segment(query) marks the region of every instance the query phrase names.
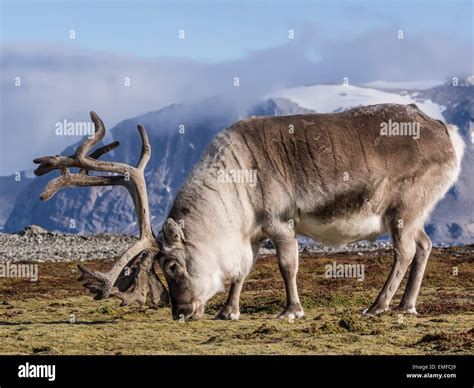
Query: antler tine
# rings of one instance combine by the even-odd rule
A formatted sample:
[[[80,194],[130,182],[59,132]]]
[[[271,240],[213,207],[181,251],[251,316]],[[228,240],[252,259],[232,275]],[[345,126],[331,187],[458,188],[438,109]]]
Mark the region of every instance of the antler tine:
[[[136,302],[142,307],[145,305],[148,296],[150,293],[153,306],[167,305],[169,302],[169,296],[167,291],[163,286],[153,267],[154,257],[153,252],[144,251],[142,254],[143,257],[131,274],[119,279],[116,286],[112,290],[110,294],[121,299],[122,301],[122,306],[126,306]],[[132,284],[130,284],[130,278],[134,280]],[[124,285],[124,290],[120,289],[122,284]]]
[[[100,118],[95,112],[91,111],[90,114],[91,118],[94,123],[95,129],[95,135],[92,137],[86,139],[78,148],[75,153],[75,156],[80,160],[86,155],[89,150],[103,139],[105,135],[106,130],[103,122]]]
[[[35,175],[40,176],[48,173],[53,170],[65,167],[67,168],[74,167],[83,167],[80,162],[90,149],[102,140],[105,136],[105,127],[103,122],[95,112],[91,111],[90,115],[95,127],[95,133],[93,137],[87,139],[78,147],[73,155],[69,156],[49,156],[37,158],[32,161],[36,164],[40,164],[34,171]],[[97,159],[104,154],[111,151],[119,146],[119,142],[115,141],[98,149],[91,153],[90,158]],[[83,173],[87,172],[88,168],[82,168],[81,172]]]
[[[94,159],[98,159],[103,155],[111,151],[119,146],[121,144],[117,141],[108,144],[104,146],[97,149],[91,153],[89,157]],[[89,171],[89,170],[85,168],[81,168],[80,173],[80,174],[84,174],[87,175]]]
[[[70,157],[66,156],[61,156],[57,155],[55,156],[49,156],[37,158],[33,160],[34,163],[40,165],[34,170],[35,175],[40,176],[44,175],[49,172],[62,167],[79,167],[76,161]]]
[[[142,140],[142,147],[141,154],[136,168],[124,163],[99,161],[89,156],[77,152],[77,158],[84,169],[98,171],[113,172],[130,175],[131,179],[136,181],[140,180],[140,175],[142,175],[151,155],[151,146],[145,129],[142,125],[138,125],[138,129]],[[103,127],[103,123],[100,121],[101,124],[97,124],[99,128]]]
[[[83,167],[80,165],[79,161],[74,158],[74,155],[68,156],[61,156],[57,155],[55,156],[48,156],[37,158],[33,160],[34,163],[40,165],[34,170],[35,175],[40,176],[44,175],[49,172],[64,167],[69,168],[74,167]],[[97,149],[90,154],[90,158],[96,159],[118,147],[121,144],[117,141],[115,141]],[[82,168],[82,172],[88,171],[86,170],[88,169]]]
[[[124,180],[122,176],[91,176],[84,174],[65,174],[67,175],[62,175],[50,181],[40,196],[40,200],[44,201],[48,200],[62,188],[71,187],[79,187],[102,186],[109,186],[120,185],[125,186],[129,183]]]
[[[100,158],[102,155],[111,151],[118,147],[120,145],[119,141],[115,141],[113,142],[108,144],[95,150],[91,153],[89,157],[96,159]]]
[[[145,129],[142,125],[138,125],[137,127],[141,137],[142,142],[142,146],[141,153],[139,161],[136,168],[143,171],[145,168],[151,156],[151,145],[150,145],[147,133]]]

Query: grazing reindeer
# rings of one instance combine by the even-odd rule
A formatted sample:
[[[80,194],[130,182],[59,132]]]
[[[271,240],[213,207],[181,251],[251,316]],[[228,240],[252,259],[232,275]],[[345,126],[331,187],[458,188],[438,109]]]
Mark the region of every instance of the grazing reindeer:
[[[252,118],[241,121],[222,131],[213,141],[176,197],[173,206],[152,250],[163,271],[169,287],[173,318],[198,319],[203,315],[205,303],[217,292],[223,289],[224,281],[231,278],[230,294],[217,319],[238,319],[240,294],[244,280],[254,264],[260,241],[269,237],[276,248],[279,267],[285,283],[287,304],[279,318],[304,316],[297,290],[298,252],[297,235],[304,235],[329,244],[341,244],[367,239],[390,233],[394,247],[394,263],[387,280],[375,302],[364,314],[371,315],[386,311],[410,264],[411,268],[406,288],[397,311],[416,314],[415,305],[432,244],[424,229],[424,224],[433,208],[459,176],[464,144],[455,126],[446,125],[425,115],[414,105],[383,104],[353,109],[342,113]],[[143,247],[121,258],[108,274],[104,274],[82,269],[89,283],[85,285],[101,298],[117,293],[115,284],[122,269]],[[57,164],[111,172],[112,165],[98,169],[95,160],[97,155],[85,158],[77,151],[71,162]],[[405,128],[407,123],[418,129],[416,136],[398,131],[386,132],[387,122]],[[134,289],[140,289],[135,274]],[[93,116],[96,127],[100,122]],[[43,163],[52,163],[42,158]]]

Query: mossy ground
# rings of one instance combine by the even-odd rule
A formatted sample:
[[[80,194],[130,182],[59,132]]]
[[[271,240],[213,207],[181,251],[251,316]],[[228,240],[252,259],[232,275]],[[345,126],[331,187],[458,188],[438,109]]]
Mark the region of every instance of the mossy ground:
[[[274,256],[260,259],[245,285],[241,302],[241,316],[239,321],[218,321],[211,319],[225,300],[225,294],[218,294],[208,305],[204,320],[183,323],[172,321],[169,308],[139,310],[137,306],[119,307],[119,300],[94,301],[80,286],[75,263],[42,263],[39,268],[39,281],[35,283],[22,279],[0,279],[0,285],[4,295],[4,302],[0,307],[0,354],[399,354],[472,354],[474,334],[473,292],[474,274],[474,249],[435,249],[429,261],[418,304],[419,316],[405,316],[389,313],[372,318],[361,317],[361,311],[375,299],[391,267],[392,259],[389,252],[382,251],[361,256],[344,254],[303,256],[300,261],[299,289],[306,316],[304,320],[282,321],[274,319],[284,306],[283,284]],[[365,281],[359,282],[355,279],[328,279],[324,277],[324,266],[333,262],[365,264]],[[111,262],[96,262],[85,263],[92,267],[106,269]],[[400,289],[393,302],[400,301]],[[453,267],[457,268],[458,274],[453,276]],[[73,315],[76,323],[69,323]]]

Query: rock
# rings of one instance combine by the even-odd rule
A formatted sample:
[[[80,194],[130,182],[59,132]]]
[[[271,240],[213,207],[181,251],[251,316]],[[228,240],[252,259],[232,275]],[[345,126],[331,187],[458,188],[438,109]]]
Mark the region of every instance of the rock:
[[[26,227],[25,226],[24,230],[19,233],[19,235],[26,235],[24,234],[32,235],[36,235],[47,234],[50,232],[40,226],[36,225],[31,225]]]

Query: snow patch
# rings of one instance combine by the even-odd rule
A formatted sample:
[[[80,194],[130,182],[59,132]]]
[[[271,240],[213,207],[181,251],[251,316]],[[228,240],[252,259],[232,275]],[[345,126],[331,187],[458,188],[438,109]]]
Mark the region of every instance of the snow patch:
[[[446,108],[429,100],[419,101],[408,95],[402,95],[369,88],[365,88],[349,85],[314,85],[312,86],[300,87],[278,91],[270,97],[279,97],[289,99],[305,108],[314,110],[318,113],[329,113],[342,111],[361,106],[387,103],[402,104],[406,105],[415,103],[424,113],[436,119],[443,120],[442,112]]]
[[[436,80],[415,81],[395,82],[378,80],[366,83],[360,84],[360,86],[378,89],[401,90],[424,90],[432,88],[438,86],[443,85],[446,81]]]

